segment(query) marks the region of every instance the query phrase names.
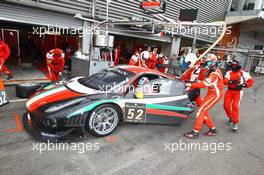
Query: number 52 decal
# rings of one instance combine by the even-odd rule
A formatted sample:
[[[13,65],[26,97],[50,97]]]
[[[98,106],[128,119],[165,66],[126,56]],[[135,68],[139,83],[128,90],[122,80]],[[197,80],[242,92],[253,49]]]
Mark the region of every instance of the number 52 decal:
[[[141,123],[145,123],[146,121],[146,106],[145,104],[133,103],[126,103],[125,106],[125,113],[124,120],[128,122]]]
[[[8,102],[5,91],[0,91],[0,106],[4,105],[4,104],[8,103]]]

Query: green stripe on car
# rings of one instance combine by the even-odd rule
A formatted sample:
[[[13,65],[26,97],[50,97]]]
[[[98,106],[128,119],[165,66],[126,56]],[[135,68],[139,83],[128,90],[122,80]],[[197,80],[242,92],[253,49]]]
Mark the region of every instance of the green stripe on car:
[[[184,107],[170,106],[165,105],[153,104],[148,104],[145,106],[149,109],[155,109],[168,110],[183,111],[190,111],[193,109]]]

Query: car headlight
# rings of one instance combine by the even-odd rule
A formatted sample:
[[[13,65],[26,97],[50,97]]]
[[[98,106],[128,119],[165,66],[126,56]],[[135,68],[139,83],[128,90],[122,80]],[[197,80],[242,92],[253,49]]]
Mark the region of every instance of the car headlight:
[[[66,102],[61,104],[57,104],[52,106],[48,108],[43,112],[48,113],[53,113],[58,111],[64,108],[78,104],[86,98],[79,98],[77,99],[76,99],[69,101]]]

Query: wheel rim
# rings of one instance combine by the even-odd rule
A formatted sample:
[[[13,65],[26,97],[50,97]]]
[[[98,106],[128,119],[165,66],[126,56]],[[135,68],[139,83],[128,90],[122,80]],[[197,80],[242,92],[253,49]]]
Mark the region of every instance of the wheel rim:
[[[104,135],[109,133],[113,130],[114,130],[117,125],[119,118],[118,119],[118,114],[116,110],[110,107],[104,107],[95,113],[94,118],[92,122],[92,125],[96,133],[101,134],[99,135]]]

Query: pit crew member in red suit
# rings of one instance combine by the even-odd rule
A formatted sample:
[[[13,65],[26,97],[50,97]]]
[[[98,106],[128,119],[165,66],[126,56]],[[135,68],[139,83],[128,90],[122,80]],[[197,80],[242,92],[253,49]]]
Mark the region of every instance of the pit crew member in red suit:
[[[188,83],[192,83],[200,81],[202,81],[205,79],[206,71],[201,67],[203,66],[201,61],[200,60],[199,62],[197,57],[194,53],[190,53],[185,57],[185,61],[188,65],[189,63],[189,69],[183,73],[181,77],[180,78],[181,80],[186,82]],[[198,107],[200,107],[202,102],[202,98],[200,94],[200,89],[196,88],[193,88],[189,90],[189,93],[188,93],[191,100],[192,101],[196,100],[195,101]]]
[[[9,70],[5,65],[5,61],[9,58],[10,54],[10,50],[9,46],[0,39],[0,75],[3,72],[5,72],[8,76],[7,80],[14,78],[13,77],[12,73]]]
[[[228,89],[225,94],[224,99],[224,108],[226,113],[230,120],[226,123],[233,126],[232,130],[236,131],[238,130],[239,116],[239,108],[240,104],[243,94],[243,88],[249,88],[253,86],[254,82],[254,81],[250,75],[250,74],[244,71],[243,71],[241,66],[237,60],[233,60],[231,64],[231,70],[226,73],[224,80],[224,84],[228,86]]]
[[[161,52],[158,56],[157,63],[159,65],[169,64],[169,61],[167,57],[162,53]],[[167,72],[167,68],[159,67],[158,70],[163,73],[166,73]]]
[[[157,53],[158,49],[156,47],[155,49],[154,47],[153,52],[150,53],[150,56],[148,60],[148,68],[151,69],[155,69],[155,67],[158,55]]]
[[[47,66],[49,71],[50,77],[52,82],[60,80],[59,79],[59,78],[62,74],[64,68],[65,62],[65,58],[64,60],[65,55],[63,51],[61,49],[57,48],[52,50],[51,50],[46,54],[46,58]]]
[[[129,64],[129,65],[138,66],[139,66],[140,59],[139,56],[140,56],[138,50],[136,50],[130,59]]]
[[[115,50],[114,48],[114,65],[118,65],[119,63],[120,56],[121,50],[119,45]]]
[[[198,109],[196,119],[195,125],[192,131],[184,134],[187,138],[195,138],[199,136],[199,133],[202,128],[203,123],[207,125],[209,127],[209,131],[203,134],[208,136],[215,135],[217,132],[215,126],[210,116],[209,115],[209,110],[218,103],[223,96],[224,86],[224,79],[221,71],[218,66],[218,62],[217,57],[213,54],[208,54],[206,59],[207,59],[205,64],[208,69],[208,75],[206,79],[200,82],[190,83],[186,84],[187,88],[208,88],[208,91],[206,96],[203,100]]]

